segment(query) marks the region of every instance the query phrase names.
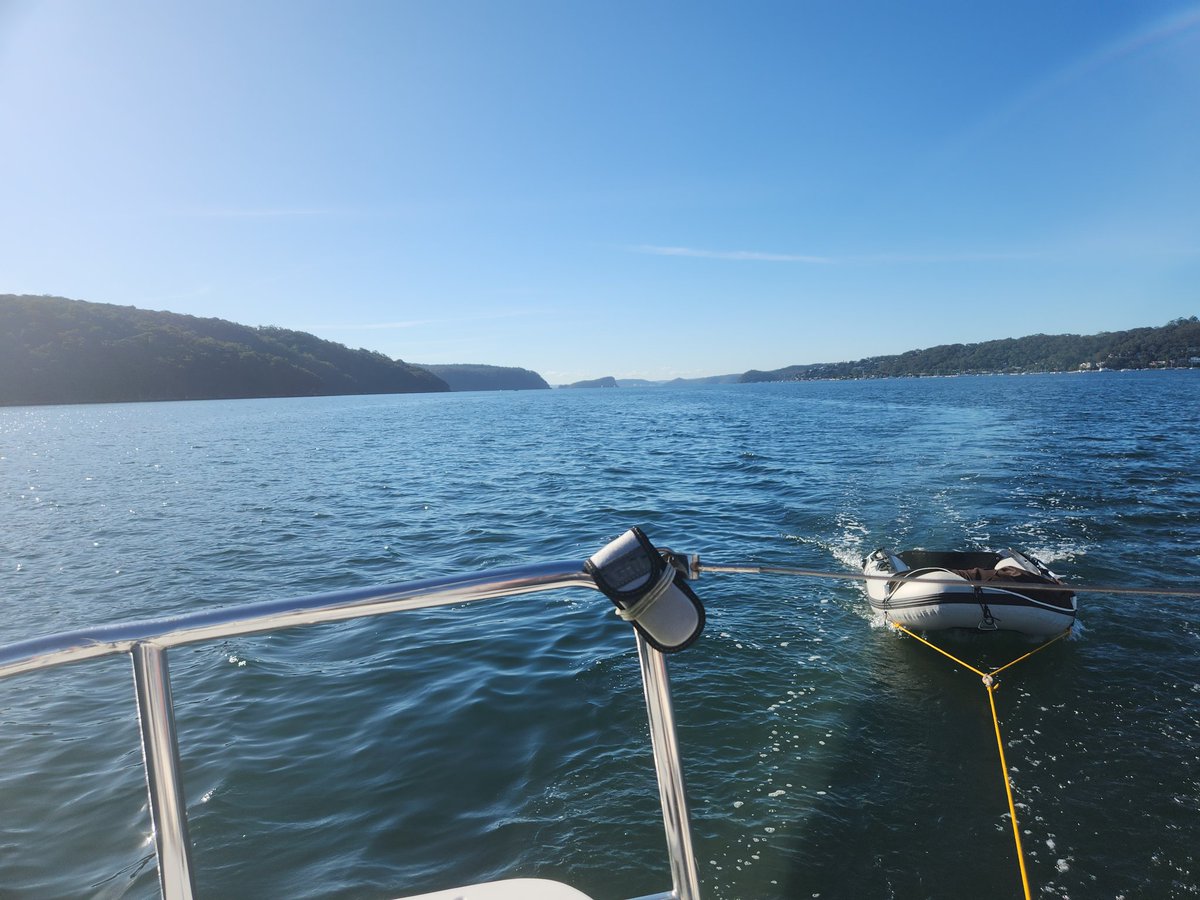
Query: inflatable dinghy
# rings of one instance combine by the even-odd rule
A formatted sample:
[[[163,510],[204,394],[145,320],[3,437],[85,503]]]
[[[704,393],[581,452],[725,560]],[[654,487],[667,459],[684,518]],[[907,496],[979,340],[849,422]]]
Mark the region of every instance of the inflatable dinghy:
[[[1014,631],[1030,635],[1047,636],[1062,632],[1073,624],[1078,607],[1074,594],[1040,561],[1030,555],[1010,549],[998,552],[944,552],[913,550],[897,553],[881,548],[863,559],[863,572],[874,577],[866,582],[871,606],[889,620],[914,630],[928,631],[957,628]],[[897,576],[886,580],[877,576]]]

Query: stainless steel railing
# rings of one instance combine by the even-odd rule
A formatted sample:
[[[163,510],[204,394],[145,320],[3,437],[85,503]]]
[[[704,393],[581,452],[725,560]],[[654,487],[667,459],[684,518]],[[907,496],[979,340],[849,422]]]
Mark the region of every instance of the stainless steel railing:
[[[572,587],[596,588],[581,562],[557,562],[327,594],[203,611],[176,617],[96,627],[29,640],[0,647],[0,677],[128,652],[132,663],[152,827],[155,838],[161,893],[167,900],[190,900],[195,892],[184,788],[182,781],[167,654],[170,647],[295,627]],[[666,835],[672,882],[672,891],[653,896],[659,900],[699,900],[699,884],[673,711],[666,658],[635,632]]]

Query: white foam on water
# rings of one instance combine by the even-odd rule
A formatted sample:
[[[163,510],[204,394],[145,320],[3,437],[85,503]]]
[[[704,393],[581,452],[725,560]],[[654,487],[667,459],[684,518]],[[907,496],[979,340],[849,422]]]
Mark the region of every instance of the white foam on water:
[[[846,569],[857,571],[861,570],[863,557],[865,554],[861,543],[853,547],[831,547],[831,554],[836,562]]]
[[[1027,548],[1029,553],[1048,565],[1058,562],[1074,562],[1078,557],[1086,555],[1088,549],[1085,545],[1068,541],[1061,543],[1056,546],[1044,545],[1034,545]]]

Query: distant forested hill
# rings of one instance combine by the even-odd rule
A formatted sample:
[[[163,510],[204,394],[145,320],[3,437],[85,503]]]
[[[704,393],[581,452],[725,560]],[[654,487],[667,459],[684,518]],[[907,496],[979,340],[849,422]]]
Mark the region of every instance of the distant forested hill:
[[[300,396],[447,391],[447,384],[431,373],[376,352],[357,350],[304,333],[272,327],[249,327],[226,321],[53,297],[0,295],[0,405]]]
[[[549,384],[536,372],[522,368],[474,364],[418,364],[423,368],[445,381],[452,391],[479,391],[549,389]]]
[[[1057,372],[1104,368],[1133,369],[1200,366],[1200,320],[1193,316],[1175,320],[1164,326],[1090,335],[1037,335],[971,344],[942,345],[892,356],[873,357],[851,362],[799,365],[766,372],[751,370],[741,377],[741,382],[792,381],[814,379],[915,376],[994,373]]]
[[[630,378],[626,379],[616,379],[618,387],[655,387],[664,386],[675,387],[705,385],[735,383],[739,382],[741,375],[737,374],[722,375],[688,378],[678,377],[668,380],[654,380]]]
[[[561,386],[567,388],[616,388],[619,386],[616,379],[612,376],[604,376],[604,377],[579,381],[566,385]]]

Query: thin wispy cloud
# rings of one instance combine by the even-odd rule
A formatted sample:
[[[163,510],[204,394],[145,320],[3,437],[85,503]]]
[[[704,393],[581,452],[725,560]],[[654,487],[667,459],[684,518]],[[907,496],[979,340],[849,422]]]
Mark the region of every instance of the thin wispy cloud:
[[[988,140],[989,136],[1007,127],[1022,114],[1064,88],[1114,64],[1182,35],[1200,32],[1200,6],[1195,5],[1182,11],[1159,18],[1071,62],[1029,87],[989,113],[953,141],[947,148],[948,155],[957,156],[964,152],[967,146]]]
[[[1200,27],[1200,6],[1193,6],[1189,9],[1161,17],[1129,33],[1119,40],[1101,47],[1070,64],[1029,92],[1031,100],[1060,86],[1079,79],[1095,71],[1188,32],[1196,32]]]

